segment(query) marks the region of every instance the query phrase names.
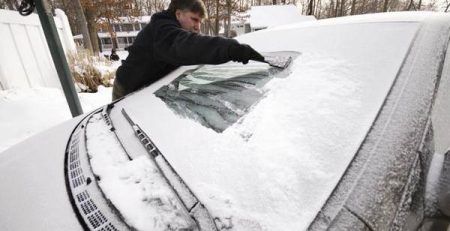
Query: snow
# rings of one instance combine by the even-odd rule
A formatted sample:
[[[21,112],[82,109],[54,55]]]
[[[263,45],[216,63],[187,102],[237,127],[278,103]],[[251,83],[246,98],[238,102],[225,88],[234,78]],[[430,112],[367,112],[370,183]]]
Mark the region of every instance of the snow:
[[[250,16],[249,20],[251,27],[256,29],[261,28],[271,27],[293,23],[306,21],[315,20],[314,16],[307,16],[301,15],[301,10],[293,5],[272,5],[270,6],[252,6],[249,12]]]
[[[351,66],[344,61],[313,54],[304,54],[293,63],[295,67],[291,76],[298,77],[273,80],[266,87],[270,93],[243,120],[221,134],[203,128],[195,122],[177,117],[169,110],[158,111],[159,116],[152,116],[152,120],[163,121],[171,121],[171,125],[148,123],[144,118],[149,115],[140,113],[138,109],[142,104],[136,105],[129,110],[135,117],[136,122],[142,122],[156,141],[162,151],[207,207],[213,216],[232,224],[231,230],[303,230],[313,218],[324,201],[317,198],[327,198],[328,192],[321,187],[305,187],[305,185],[327,185],[329,181],[339,180],[338,167],[352,156],[353,148],[362,140],[348,138],[361,136],[356,130],[361,125],[358,121],[361,99],[352,96],[359,94],[359,84],[351,73]],[[179,131],[178,135],[169,140],[160,139],[163,131],[167,134],[171,130]],[[152,100],[151,104],[163,109],[161,104]],[[321,72],[317,72],[316,66],[325,66]],[[292,99],[302,99],[299,103],[293,104]],[[325,157],[322,153],[332,153],[333,155]],[[320,125],[313,121],[324,121]],[[182,156],[196,156],[187,159]],[[175,138],[177,145],[171,144]],[[194,139],[186,139],[186,137],[197,137]],[[298,144],[311,144],[303,146]]]
[[[261,90],[266,96],[241,119],[220,134],[196,121],[176,114],[162,101],[153,94],[157,90],[190,68],[183,68],[172,73],[171,77],[160,80],[153,85],[118,103],[111,113],[117,130],[123,130],[129,124],[119,124],[123,118],[119,112],[122,106],[151,138],[183,179],[215,218],[218,226],[226,226],[230,230],[305,230],[329,196],[359,147],[377,114],[401,65],[410,43],[419,25],[414,23],[401,23],[381,24],[372,23],[320,28],[315,27],[295,30],[257,32],[240,37],[240,41],[246,42],[261,51],[295,50],[303,53],[292,63],[289,77],[273,79]],[[282,43],[266,43],[268,39]],[[247,65],[262,65],[257,62]]]
[[[118,111],[123,107],[154,141],[165,156],[215,218],[218,226],[230,230],[305,230],[332,191],[359,146],[377,113],[401,64],[418,25],[413,23],[406,25],[398,23],[386,28],[373,23],[358,26],[347,25],[322,31],[317,28],[301,31],[279,30],[277,36],[271,36],[269,31],[244,36],[239,39],[262,51],[297,50],[303,53],[293,62],[289,77],[273,79],[264,88],[265,97],[243,118],[223,132],[218,133],[193,120],[175,114],[153,92],[168,83],[184,71],[191,67],[181,68],[168,77],[120,102],[112,110],[113,121],[119,131],[129,124],[119,124],[123,119]],[[121,146],[97,115],[88,126],[88,147],[94,172],[100,176],[100,185],[108,197],[132,226],[139,229],[165,230],[169,224],[177,228],[189,226],[176,199],[156,170],[153,162],[146,155],[136,156],[132,161],[128,161]],[[0,150],[36,132],[70,118],[70,114],[60,90],[48,88],[18,89],[0,92]],[[97,94],[79,94],[84,111],[91,110],[110,101],[111,89],[101,87]],[[267,39],[281,42],[268,44]],[[266,65],[251,62],[247,65]]]
[[[326,26],[344,24],[365,23],[378,22],[376,23],[384,22],[388,23],[397,22],[418,22],[428,18],[431,18],[435,16],[440,16],[445,15],[445,13],[427,12],[426,11],[414,12],[409,11],[407,12],[398,12],[376,13],[368,15],[359,15],[339,17],[320,20],[309,21],[297,23],[292,23],[288,25],[282,25],[269,29],[274,30],[281,30],[292,29],[307,28],[313,26]]]
[[[56,88],[22,88],[0,91],[0,126],[0,153],[13,145],[18,143],[23,140],[49,128],[61,123],[71,118],[71,114],[64,95],[60,89]],[[105,88],[100,86],[98,93],[78,93],[84,113],[97,108],[111,101],[112,88]]]
[[[100,176],[99,185],[108,197],[120,211],[127,211],[123,213],[126,222],[139,230],[165,230],[170,227],[176,230],[193,226],[188,221],[187,216],[178,202],[176,197],[167,185],[161,176],[152,160],[147,156],[141,156],[129,161],[115,136],[108,128],[104,122],[100,114],[96,114],[87,126],[87,147],[91,157],[90,161],[96,175]]]
[[[60,89],[56,88],[47,88],[43,87],[25,88],[26,84],[20,87],[9,90],[0,91],[0,111],[2,111],[0,118],[0,152],[24,139],[33,135],[39,132],[71,118],[69,109],[66,102],[64,95]],[[100,87],[98,93],[92,94],[79,93],[82,106],[85,112],[89,111],[110,102],[112,89]],[[101,61],[94,64],[101,73],[111,72],[112,70],[117,68],[120,62],[114,62],[107,65]],[[124,56],[123,52],[118,55]]]

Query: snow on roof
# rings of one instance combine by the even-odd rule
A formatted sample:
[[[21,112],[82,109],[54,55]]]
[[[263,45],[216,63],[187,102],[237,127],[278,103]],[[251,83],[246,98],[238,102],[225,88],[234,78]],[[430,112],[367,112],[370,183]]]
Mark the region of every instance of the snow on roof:
[[[232,24],[242,24],[249,23],[249,20],[250,16],[249,11],[245,11],[247,12],[238,12],[232,15],[231,20]]]
[[[139,16],[137,17],[132,16],[128,17],[119,17],[118,20],[113,20],[114,23],[137,23],[135,22],[142,23],[148,23],[150,21],[151,17],[152,16]],[[106,18],[102,18],[101,17],[100,22],[105,21],[106,21]]]
[[[294,23],[287,25],[279,26],[272,29],[276,30],[280,30],[302,28],[313,26],[335,25],[339,24],[358,23],[363,23],[386,22],[414,22],[426,20],[435,17],[439,17],[443,15],[448,15],[448,13],[436,12],[429,12],[425,11],[415,12],[408,11],[410,12],[397,12],[377,13],[349,16],[333,18],[322,19],[313,21],[298,23]]]
[[[252,28],[263,28],[276,26],[305,21],[315,20],[314,16],[309,16],[301,15],[300,9],[293,5],[271,5],[267,6],[252,6],[250,10],[250,24]]]

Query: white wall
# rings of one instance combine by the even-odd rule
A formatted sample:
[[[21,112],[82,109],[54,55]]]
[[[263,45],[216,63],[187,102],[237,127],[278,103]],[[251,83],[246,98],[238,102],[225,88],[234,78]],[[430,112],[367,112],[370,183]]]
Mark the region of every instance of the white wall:
[[[16,11],[0,10],[0,90],[16,88],[45,87],[56,87],[61,88],[60,84],[43,31],[38,15],[34,13],[28,16],[22,16]],[[76,47],[72,37],[72,33],[66,15],[60,10],[56,10],[55,24],[56,24],[61,42],[66,53],[71,52],[76,52]]]

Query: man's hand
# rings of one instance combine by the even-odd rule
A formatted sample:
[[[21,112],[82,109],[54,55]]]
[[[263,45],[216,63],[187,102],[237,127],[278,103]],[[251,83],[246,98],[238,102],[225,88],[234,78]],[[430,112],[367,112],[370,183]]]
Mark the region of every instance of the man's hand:
[[[249,45],[245,44],[234,44],[229,47],[229,53],[231,61],[242,62],[243,64],[247,64],[249,60],[252,60],[264,62],[264,57],[251,47]]]

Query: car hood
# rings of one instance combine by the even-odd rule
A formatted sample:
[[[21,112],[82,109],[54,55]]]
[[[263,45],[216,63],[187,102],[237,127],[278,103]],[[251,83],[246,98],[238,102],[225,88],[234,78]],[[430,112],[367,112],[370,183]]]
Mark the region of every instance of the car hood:
[[[0,154],[0,175],[2,176],[0,182],[2,190],[0,190],[0,214],[2,214],[0,221],[0,230],[83,230],[78,221],[71,204],[66,187],[64,175],[64,161],[67,142],[75,126],[83,118],[80,116],[28,139],[14,146]]]

